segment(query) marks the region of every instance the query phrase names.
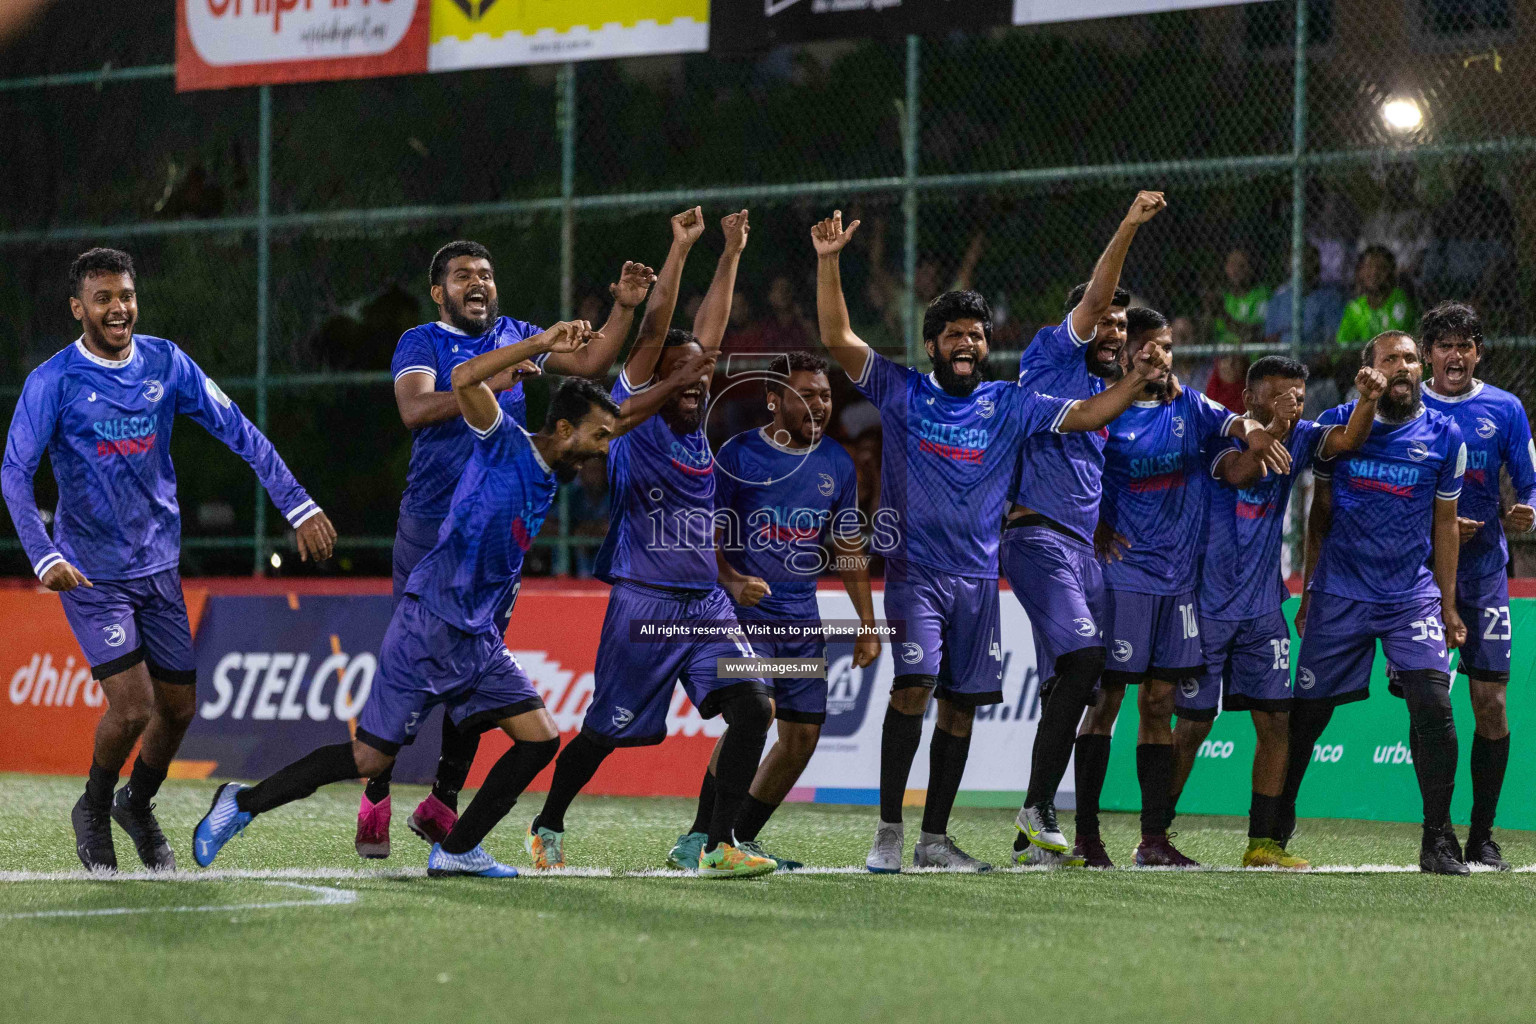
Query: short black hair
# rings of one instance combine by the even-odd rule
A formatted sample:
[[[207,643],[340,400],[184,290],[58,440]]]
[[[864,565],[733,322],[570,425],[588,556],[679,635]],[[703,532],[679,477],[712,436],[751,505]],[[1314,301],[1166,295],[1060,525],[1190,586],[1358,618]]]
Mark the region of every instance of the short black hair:
[[[1377,335],[1367,342],[1361,353],[1361,366],[1366,367],[1374,367],[1375,349],[1378,342],[1399,338],[1406,338],[1411,342],[1415,340],[1407,332],[1396,330],[1388,330]]]
[[[1367,247],[1360,253],[1359,262],[1363,263],[1369,257],[1375,256],[1384,259],[1392,270],[1396,271],[1396,258],[1392,251],[1384,245],[1376,244]]]
[[[1156,310],[1144,307],[1133,307],[1127,310],[1127,338],[1138,337],[1145,333],[1159,330],[1169,327],[1169,322],[1165,316]]]
[[[78,255],[71,264],[68,272],[69,294],[73,297],[79,297],[83,283],[89,277],[99,274],[125,274],[136,282],[136,274],[131,256],[125,252],[110,248],[96,247]]]
[[[477,242],[466,240],[456,240],[445,245],[434,254],[429,269],[429,282],[433,287],[444,283],[449,262],[457,257],[468,256],[492,261],[491,253],[485,246]]]
[[[1482,352],[1484,341],[1480,317],[1473,307],[1467,304],[1453,301],[1446,301],[1437,305],[1423,314],[1420,323],[1420,343],[1426,354],[1438,340],[1455,337],[1473,341],[1478,352]]]
[[[827,373],[829,366],[827,360],[819,355],[803,351],[791,351],[784,357],[787,361],[787,369],[782,377],[775,375],[765,379],[765,387],[768,392],[782,395],[786,389],[788,376],[798,371],[817,373]]]
[[[697,344],[702,348],[702,342],[692,332],[678,328],[670,328],[663,341],[663,349],[675,348],[691,344]]]
[[[1303,363],[1287,356],[1277,355],[1266,355],[1255,361],[1249,368],[1246,379],[1246,386],[1252,390],[1265,377],[1307,380],[1310,374],[1309,368]]]
[[[1069,315],[1082,301],[1091,282],[1085,282],[1076,286],[1069,292],[1064,309],[1064,314]],[[1110,306],[1124,308],[1129,306],[1131,299],[1129,292],[1125,288],[1117,286]]]
[[[576,377],[571,377],[564,380],[551,398],[544,425],[542,429],[545,434],[553,433],[559,421],[564,420],[577,427],[594,406],[616,417],[620,414],[620,407],[607,390],[589,379]]]
[[[922,328],[922,336],[925,341],[936,341],[948,323],[966,319],[973,319],[981,321],[985,338],[990,345],[992,337],[993,319],[991,307],[985,298],[978,292],[970,290],[961,291],[957,290],[943,293],[930,302],[924,314]]]

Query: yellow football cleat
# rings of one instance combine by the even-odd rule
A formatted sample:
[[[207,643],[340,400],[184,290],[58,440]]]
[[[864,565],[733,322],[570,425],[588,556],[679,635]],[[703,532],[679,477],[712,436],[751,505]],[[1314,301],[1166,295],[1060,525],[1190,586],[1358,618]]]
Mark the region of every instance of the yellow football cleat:
[[[700,859],[698,871],[699,876],[709,878],[749,878],[774,873],[778,863],[771,858],[750,854],[729,843],[721,843],[712,851],[705,852]]]
[[[1288,852],[1272,839],[1263,839],[1251,838],[1242,860],[1242,866],[1246,868],[1278,868],[1288,870],[1304,871],[1310,868],[1309,862]]]
[[[525,838],[525,848],[531,858],[533,867],[538,870],[558,869],[565,866],[563,855],[563,832],[556,832],[543,828],[535,829],[531,827]]]

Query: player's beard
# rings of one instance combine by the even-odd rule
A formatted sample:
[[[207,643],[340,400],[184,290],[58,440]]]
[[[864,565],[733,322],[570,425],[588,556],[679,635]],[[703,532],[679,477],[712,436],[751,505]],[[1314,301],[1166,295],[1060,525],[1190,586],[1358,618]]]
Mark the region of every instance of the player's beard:
[[[1378,413],[1385,422],[1399,424],[1409,421],[1418,415],[1422,402],[1420,390],[1408,374],[1400,374],[1389,380],[1386,389],[1379,398],[1377,403]],[[1402,381],[1407,381],[1410,385],[1407,399],[1399,401],[1392,397],[1393,386]]]
[[[1084,356],[1085,367],[1090,374],[1112,382],[1119,380],[1125,374],[1119,360],[1117,351],[1115,358],[1106,363],[1099,359],[1100,348],[1097,342],[1089,344],[1085,349]]]
[[[682,396],[680,392],[668,399],[658,414],[675,433],[690,434],[698,430],[703,420],[706,402],[705,397],[701,394],[693,412],[685,413],[681,408]]]
[[[457,302],[445,294],[444,310],[449,324],[471,336],[477,336],[485,333],[490,326],[496,322],[499,317],[499,304],[495,295],[486,297],[486,312],[483,319],[471,318],[465,311],[463,304]]]
[[[575,480],[584,459],[563,458],[556,461],[551,467],[551,471],[559,484],[566,484]]]
[[[951,395],[962,398],[970,396],[983,380],[982,373],[982,365],[979,359],[973,363],[972,373],[963,376],[956,373],[950,360],[936,353],[933,359],[935,377],[942,390]]]

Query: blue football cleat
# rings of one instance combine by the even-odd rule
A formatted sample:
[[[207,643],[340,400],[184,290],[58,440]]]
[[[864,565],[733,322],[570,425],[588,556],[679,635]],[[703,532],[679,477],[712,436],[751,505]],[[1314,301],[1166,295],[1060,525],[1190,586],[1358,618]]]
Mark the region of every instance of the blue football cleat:
[[[198,824],[194,833],[194,856],[198,865],[205,867],[210,866],[225,844],[242,832],[252,819],[253,815],[238,808],[235,795],[246,787],[236,783],[227,783],[220,786],[215,794],[209,811]]]
[[[469,876],[492,878],[516,878],[519,873],[516,868],[498,862],[479,846],[463,854],[452,854],[445,851],[440,844],[434,844],[429,855],[427,872],[430,877]]]

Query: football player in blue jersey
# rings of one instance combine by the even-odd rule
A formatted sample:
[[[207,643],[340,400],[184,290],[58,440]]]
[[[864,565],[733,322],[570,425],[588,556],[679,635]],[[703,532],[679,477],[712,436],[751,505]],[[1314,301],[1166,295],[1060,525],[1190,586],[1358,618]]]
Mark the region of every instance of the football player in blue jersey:
[[[592,336],[589,323],[563,322],[533,337],[480,354],[452,369],[454,397],[476,440],[439,539],[411,573],[380,649],[378,674],[352,741],[321,747],[251,788],[230,782],[220,787],[194,835],[195,860],[205,867],[257,815],[311,795],[321,785],[386,772],[402,745],[410,743],[427,712],[438,703],[465,730],[499,726],[514,742],[493,767],[463,815],[428,855],[428,874],[516,877],[516,870],[492,858],[480,844],[558,749],[558,730],[533,685],[506,646],[503,629],[520,589],[523,559],[548,514],[559,483],[571,480],[582,462],[605,455],[611,440],[647,419],[675,391],[694,382],[706,363],[702,354],[645,394],[618,405],[597,384],[576,378],[563,383],[552,398],[544,427],[531,435],[502,409],[487,382],[522,360],[548,354],[577,354]]]
[[[1457,610],[1457,574],[1460,542],[1457,507],[1468,456],[1461,429],[1453,418],[1426,407],[1421,390],[1422,365],[1417,344],[1409,335],[1389,330],[1364,346],[1361,361],[1387,378],[1370,435],[1357,453],[1317,465],[1318,492],[1309,516],[1305,589],[1295,622],[1301,641],[1290,721],[1287,773],[1276,824],[1277,839],[1284,846],[1294,834],[1297,796],[1317,742],[1337,706],[1367,698],[1376,643],[1380,639],[1393,680],[1408,704],[1414,765],[1424,803],[1420,866],[1425,873],[1464,875],[1470,873],[1448,822],[1459,749],[1450,700],[1450,652],[1464,644],[1468,631]],[[1326,411],[1318,421],[1325,425],[1343,423],[1353,412],[1352,403]]]
[[[864,631],[855,640],[851,668],[870,666],[879,654],[853,461],[840,444],[826,439],[823,430],[832,413],[832,391],[824,358],[799,351],[784,356],[786,373],[763,373],[769,423],[727,439],[716,456],[717,559],[720,584],[726,589],[756,655],[772,659],[826,659],[827,647],[816,596],[818,575],[835,566]],[[757,770],[734,827],[738,847],[750,853],[772,858],[782,871],[801,867],[798,861],[765,852],[756,839],[814,754],[827,713],[829,685],[825,667],[820,674],[773,678],[777,738]],[[677,841],[667,859],[670,866],[695,869],[715,802],[715,769],[706,768],[693,827]]]
[[[1115,386],[1085,399],[1063,399],[1037,394],[1015,380],[986,381],[983,372],[992,332],[991,310],[981,294],[950,291],[932,301],[923,315],[924,344],[934,368],[929,374],[901,366],[873,351],[851,328],[841,286],[840,255],[860,223],[843,228],[840,211],[812,228],[818,263],[818,310],[823,344],[880,412],[883,441],[881,507],[876,514],[875,547],[886,555],[885,616],[895,629],[893,648],[900,660],[882,731],[879,823],[866,867],[876,873],[899,872],[904,850],[902,803],[930,697],[938,702],[922,831],[913,852],[913,866],[985,871],[989,866],[959,849],[946,830],[966,762],[976,707],[1003,701],[998,577],[999,532],[1020,447],[1028,437],[1046,431],[1065,433],[1099,430],[1125,411],[1146,382],[1163,378],[1169,362],[1166,350],[1149,345]]]
[[[497,283],[490,252],[478,242],[459,240],[440,247],[430,263],[428,281],[439,320],[407,330],[400,339],[392,359],[395,399],[403,425],[412,432],[411,456],[393,550],[393,598],[398,605],[412,569],[436,542],[454,490],[474,448],[474,437],[461,418],[449,381],[453,368],[477,355],[539,334],[540,327],[500,314]],[[636,308],[644,299],[656,275],[641,263],[625,262],[618,282],[609,286],[615,303],[606,323],[590,343],[571,353],[546,353],[505,370],[488,383],[499,404],[518,426],[527,426],[522,379],[542,372],[589,377],[605,374],[628,335]],[[441,732],[442,749],[432,790],[407,820],[412,831],[428,842],[440,842],[454,824],[458,793],[468,775],[478,747],[478,735],[458,732],[445,714]],[[390,775],[370,779],[360,800],[355,845],[359,855],[373,859],[389,856]]]
[[[1470,753],[1473,800],[1464,860],[1506,871],[1509,867],[1491,833],[1507,763],[1510,741],[1505,695],[1510,676],[1512,641],[1507,572],[1509,556],[1506,534],[1530,532],[1536,519],[1536,453],[1526,412],[1519,398],[1475,377],[1485,344],[1479,315],[1466,304],[1445,302],[1422,315],[1419,339],[1432,373],[1421,389],[1425,405],[1452,418],[1459,425],[1469,453],[1458,510],[1461,543],[1457,577],[1457,610],[1467,627],[1467,641],[1460,649],[1458,671],[1469,679],[1468,691],[1476,723]],[[1501,468],[1508,473],[1517,502],[1505,512],[1501,509]]]
[[[301,560],[329,558],[337,536],[328,519],[295,479],[271,444],[187,354],[171,341],[133,333],[138,317],[137,279],[130,255],[96,247],[78,256],[69,271],[69,304],[83,334],[28,375],[10,425],[0,476],[5,502],[35,573],[46,588],[60,593],[68,621],[109,702],[98,724],[87,786],[72,812],[77,853],[88,870],[116,870],[112,819],[129,835],[143,864],[152,869],[174,869],[175,857],[153,812],[153,801],[195,711],[195,672],[192,639],[178,572],[181,524],[169,440],[176,415],[187,415],[247,462],[294,530]],[[59,503],[51,540],[37,508],[32,479],[46,450],[58,485]],[[131,750],[143,739],[127,785],[113,796],[119,773]]]

